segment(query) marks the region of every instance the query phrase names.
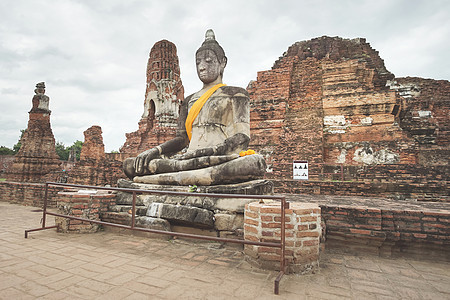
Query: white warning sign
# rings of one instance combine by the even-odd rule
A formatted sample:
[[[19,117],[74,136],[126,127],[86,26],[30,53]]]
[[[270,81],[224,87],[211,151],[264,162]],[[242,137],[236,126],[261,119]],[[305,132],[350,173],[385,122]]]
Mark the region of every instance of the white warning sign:
[[[308,169],[309,171],[308,165],[308,161],[293,160],[293,179],[296,180],[308,180]]]

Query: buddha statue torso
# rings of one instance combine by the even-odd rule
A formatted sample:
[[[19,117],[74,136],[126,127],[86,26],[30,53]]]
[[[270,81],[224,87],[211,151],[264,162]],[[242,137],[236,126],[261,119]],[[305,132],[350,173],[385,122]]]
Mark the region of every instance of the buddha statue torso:
[[[188,151],[192,151],[208,147],[212,147],[224,142],[228,138],[240,132],[250,137],[250,131],[249,100],[247,91],[242,88],[225,86],[218,89],[208,100],[204,105],[197,117],[194,121],[192,127],[192,137],[190,141]],[[196,93],[188,97],[185,100],[190,109],[202,94]],[[239,153],[242,149],[235,149],[232,153]]]

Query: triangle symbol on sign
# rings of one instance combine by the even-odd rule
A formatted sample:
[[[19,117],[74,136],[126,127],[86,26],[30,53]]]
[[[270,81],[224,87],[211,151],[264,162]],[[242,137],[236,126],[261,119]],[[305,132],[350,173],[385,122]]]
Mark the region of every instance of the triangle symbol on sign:
[[[307,175],[305,172],[302,176],[306,177]]]
[[[307,169],[307,165],[305,163],[304,169]]]
[[[302,169],[301,165],[299,165],[299,169]]]
[[[298,169],[297,165],[294,165],[294,169]]]

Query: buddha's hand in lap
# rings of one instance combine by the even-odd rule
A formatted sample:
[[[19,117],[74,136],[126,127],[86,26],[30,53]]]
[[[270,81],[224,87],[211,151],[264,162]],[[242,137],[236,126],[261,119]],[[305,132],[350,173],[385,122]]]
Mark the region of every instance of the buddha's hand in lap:
[[[160,156],[160,152],[157,148],[153,148],[140,153],[135,159],[134,166],[136,174],[142,175],[141,174],[145,173],[147,167],[150,161]]]
[[[215,152],[217,152],[217,148],[215,147],[208,147],[206,148],[199,149],[192,151],[188,152],[184,154],[174,156],[173,159],[180,160],[185,160],[194,158],[198,157],[207,156],[219,155]]]

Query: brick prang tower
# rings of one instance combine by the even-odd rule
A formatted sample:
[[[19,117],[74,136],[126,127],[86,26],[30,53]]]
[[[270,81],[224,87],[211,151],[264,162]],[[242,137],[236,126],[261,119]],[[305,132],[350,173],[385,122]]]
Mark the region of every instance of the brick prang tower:
[[[154,44],[150,52],[147,67],[147,73],[146,88],[144,104],[144,111],[139,122],[139,129],[134,132],[126,134],[126,141],[119,151],[134,156],[144,151],[160,144],[175,137],[177,126],[177,122],[180,104],[184,99],[184,89],[180,77],[180,70],[176,47],[173,43],[166,40],[162,40]]]

